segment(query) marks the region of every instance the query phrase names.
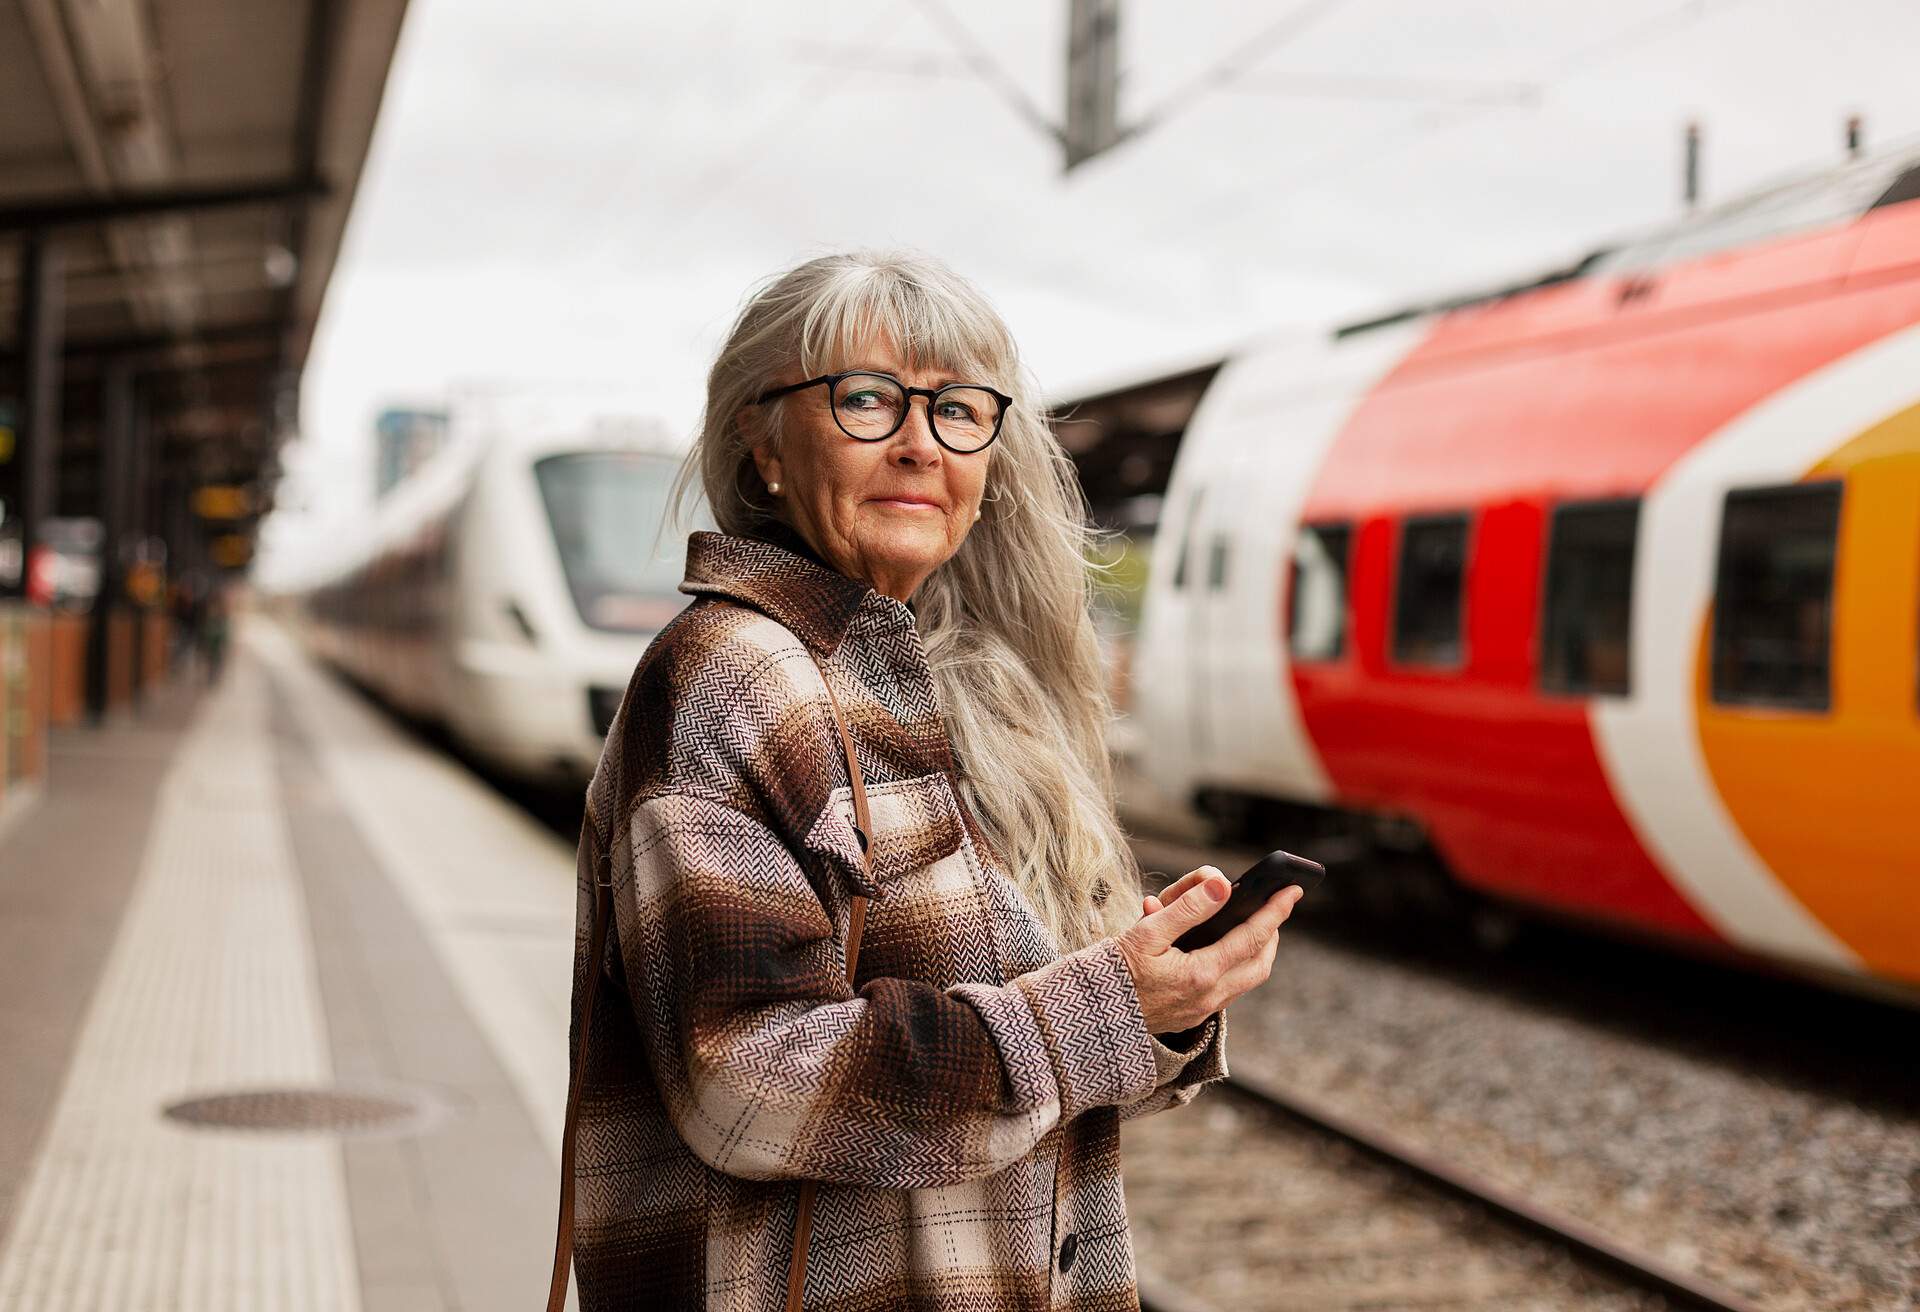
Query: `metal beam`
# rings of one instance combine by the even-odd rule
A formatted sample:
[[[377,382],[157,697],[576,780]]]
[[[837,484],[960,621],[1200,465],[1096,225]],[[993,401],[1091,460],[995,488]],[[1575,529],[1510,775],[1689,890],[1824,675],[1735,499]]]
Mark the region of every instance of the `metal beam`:
[[[144,265],[139,272],[148,279],[169,279],[190,284],[197,295],[210,298],[249,293],[265,294],[277,290],[277,284],[270,278],[263,250],[257,248],[212,259],[192,259],[175,265]],[[67,303],[70,311],[123,305],[128,298],[125,286],[128,272],[117,267],[81,267],[76,260],[67,261]],[[0,303],[10,307],[16,295],[9,279],[0,278]]]
[[[74,151],[75,160],[84,179],[98,192],[111,185],[111,173],[104,147],[87,98],[84,81],[69,40],[66,24],[55,0],[22,0],[21,9],[38,52],[41,72],[53,94],[54,103]]]
[[[44,233],[30,233],[22,254],[22,298],[18,340],[21,344],[20,412],[16,428],[15,479],[9,512],[20,515],[22,564],[18,580],[0,583],[0,593],[26,595],[34,551],[40,540],[43,522],[54,512],[58,467],[56,455],[61,425],[61,341],[64,323],[60,250]]]
[[[124,361],[116,361],[102,378],[95,482],[98,503],[94,508],[102,524],[97,591],[89,620],[86,694],[90,717],[97,723],[106,713],[110,699],[109,652],[113,617],[122,610],[124,595],[124,562],[134,408],[132,371]]]
[[[307,29],[304,43],[298,105],[292,144],[295,169],[307,177],[320,175],[321,136],[339,36],[337,0],[309,0]],[[301,282],[296,278],[281,289],[276,310],[281,326],[281,350],[278,364],[282,369],[295,368],[305,362],[290,358],[289,341],[294,335]],[[310,210],[303,206],[289,215],[287,226],[287,247],[303,265],[309,258]],[[265,418],[271,430],[276,418],[269,406]]]
[[[330,187],[319,177],[310,177],[161,190],[124,192],[109,196],[80,195],[0,207],[0,232],[45,230],[54,228],[94,225],[127,218],[309,201],[330,195]]]
[[[270,321],[245,321],[236,323],[203,327],[184,337],[165,333],[128,334],[67,343],[64,350],[65,357],[70,363],[89,358],[128,356],[150,359],[157,358],[164,364],[176,353],[185,348],[264,343],[275,344],[281,325]]]

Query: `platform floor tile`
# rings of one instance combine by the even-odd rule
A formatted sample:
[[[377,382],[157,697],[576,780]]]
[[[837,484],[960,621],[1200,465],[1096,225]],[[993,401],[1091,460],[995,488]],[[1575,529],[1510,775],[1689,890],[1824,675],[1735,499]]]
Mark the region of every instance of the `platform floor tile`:
[[[191,1096],[267,1086],[324,1086],[333,1078],[304,902],[289,848],[265,726],[266,704],[262,670],[238,661],[205,703],[167,776],[129,904],[87,1014],[60,1094],[0,1249],[0,1308],[78,1312],[178,1309],[194,1312],[353,1312],[361,1305],[339,1141],[193,1128],[162,1117],[164,1107]]]

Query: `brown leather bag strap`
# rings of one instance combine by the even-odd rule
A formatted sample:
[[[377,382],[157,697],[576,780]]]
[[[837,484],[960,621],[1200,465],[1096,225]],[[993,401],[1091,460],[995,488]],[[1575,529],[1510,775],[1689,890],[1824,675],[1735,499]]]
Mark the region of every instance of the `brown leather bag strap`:
[[[561,1145],[561,1187],[556,1241],[547,1312],[563,1312],[572,1262],[576,1129],[594,1003],[602,973],[607,927],[612,916],[610,855],[599,852],[596,859],[594,904],[591,915],[586,990],[582,1002],[578,1049],[572,1069]],[[850,733],[823,667],[820,672],[845,755],[852,791],[863,876],[870,882],[872,865],[871,822],[863,780]],[[807,1253],[816,1184],[808,1180],[800,1188],[794,1242],[788,1275],[786,1306],[789,1312],[801,1312]],[[851,899],[845,963],[850,988],[854,983],[867,906],[864,894]]]
[[[612,917],[610,854],[596,853],[594,904],[591,913],[587,973],[579,1027],[579,1043],[570,1078],[561,1149],[561,1182],[556,1243],[547,1312],[564,1312],[572,1255],[575,1181],[574,1174],[577,1119],[583,1084],[593,1008],[602,974],[607,927]],[[590,815],[584,821],[583,840],[597,843]]]

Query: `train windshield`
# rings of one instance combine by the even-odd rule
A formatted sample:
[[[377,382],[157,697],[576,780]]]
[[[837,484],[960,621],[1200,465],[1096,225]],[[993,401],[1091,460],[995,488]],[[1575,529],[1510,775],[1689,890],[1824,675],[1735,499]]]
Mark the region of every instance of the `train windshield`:
[[[623,633],[656,630],[681,609],[687,599],[676,590],[684,575],[685,540],[661,529],[675,466],[669,459],[623,452],[588,452],[543,458],[533,466],[569,588],[582,620],[592,628]]]

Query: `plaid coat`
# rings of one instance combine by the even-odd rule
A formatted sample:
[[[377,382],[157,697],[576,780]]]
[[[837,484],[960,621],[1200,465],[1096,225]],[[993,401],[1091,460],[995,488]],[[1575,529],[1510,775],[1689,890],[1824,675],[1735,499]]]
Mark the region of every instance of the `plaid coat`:
[[[1112,939],[1063,956],[960,799],[936,693],[910,607],[826,567],[794,533],[775,526],[765,538],[693,533],[682,590],[696,596],[638,662],[590,787],[580,846],[573,1038],[576,1044],[595,868],[610,862],[615,914],[581,1097],[576,1168],[575,1271],[582,1310],[696,1308],[775,1312],[782,1308],[800,1180],[819,1180],[804,1297],[808,1309],[1135,1309],[1138,1300],[1117,1151],[1121,1118],[1183,1103],[1224,1072],[1224,1017],[1212,1017],[1175,1050],[1148,1034],[1131,977]],[[871,886],[863,887],[846,762],[812,651],[826,671],[856,744],[875,830]],[[844,977],[850,896],[870,897],[854,991]]]

